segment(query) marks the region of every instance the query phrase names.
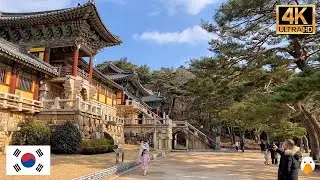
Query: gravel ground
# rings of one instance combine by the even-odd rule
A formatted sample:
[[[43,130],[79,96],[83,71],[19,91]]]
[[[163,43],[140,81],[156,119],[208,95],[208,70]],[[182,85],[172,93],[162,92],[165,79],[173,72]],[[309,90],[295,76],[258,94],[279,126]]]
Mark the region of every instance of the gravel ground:
[[[0,155],[0,179],[3,180],[46,180],[66,180],[78,177],[99,171],[115,165],[115,157],[116,157],[115,153],[107,153],[109,154],[95,155],[51,155],[51,176],[6,176],[6,160],[5,155]],[[125,153],[125,162],[131,161],[137,158],[138,146],[130,145],[124,145]]]

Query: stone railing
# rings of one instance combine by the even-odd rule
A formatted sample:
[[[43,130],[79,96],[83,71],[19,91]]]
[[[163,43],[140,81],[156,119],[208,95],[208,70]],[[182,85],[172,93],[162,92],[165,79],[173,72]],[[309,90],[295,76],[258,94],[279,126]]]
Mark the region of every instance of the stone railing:
[[[207,144],[211,146],[211,145],[215,145],[216,144],[215,140],[214,140],[205,134],[195,127],[191,125],[191,124],[186,121],[173,121],[173,127],[180,128],[185,128],[191,133],[195,136],[199,137],[201,139]]]
[[[87,80],[89,80],[89,74],[82,69],[78,68],[78,76],[79,76],[84,79]]]
[[[5,109],[11,109],[17,111],[25,111],[31,113],[39,112],[42,110],[43,106],[41,101],[30,99],[24,97],[20,94],[21,95],[16,95],[8,93],[0,92],[0,106]]]
[[[60,77],[65,77],[67,75],[72,75],[72,67],[64,67],[66,66],[58,68],[58,72],[60,72]],[[78,76],[79,76],[84,79],[89,80],[89,74],[82,69],[78,68],[77,70],[78,72]]]
[[[116,116],[116,108],[100,102],[93,100],[91,102],[83,101],[79,96],[75,99],[61,99],[57,97],[53,100],[54,99],[48,100],[42,99],[43,104],[44,108],[44,111],[50,111],[54,110],[59,111],[69,111],[76,110],[98,116],[102,116],[100,117],[107,122],[109,121],[113,121],[118,124],[124,124],[124,120]]]
[[[131,105],[138,109],[145,114],[150,118],[154,120],[158,124],[166,124],[166,118],[163,118],[159,116],[153,112],[151,110],[140,103],[136,101],[127,99],[125,105]]]

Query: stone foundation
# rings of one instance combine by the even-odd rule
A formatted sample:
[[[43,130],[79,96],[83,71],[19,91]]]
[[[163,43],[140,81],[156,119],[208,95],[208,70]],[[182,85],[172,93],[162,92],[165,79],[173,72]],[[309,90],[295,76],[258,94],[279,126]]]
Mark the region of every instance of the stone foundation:
[[[141,139],[145,139],[149,140],[149,146],[155,149],[170,150],[172,149],[172,138],[171,131],[168,131],[169,126],[167,125],[157,125],[156,128],[156,134],[155,131],[155,127],[152,125],[125,125],[124,132],[125,130],[124,135],[125,143],[130,144],[137,144]]]
[[[116,144],[120,143],[124,143],[123,126],[122,124],[116,124],[114,123],[110,124],[106,124],[101,118],[101,117],[79,112],[77,111],[71,111],[55,112],[49,111],[51,112],[43,112],[37,115],[38,122],[39,122],[52,125],[62,124],[68,122],[66,121],[70,121],[76,125],[79,129],[83,138],[86,139],[96,139],[103,138],[107,135],[105,133],[109,134],[113,139]]]
[[[27,115],[21,112],[12,112],[5,110],[0,110],[0,153],[4,153],[5,151],[5,147],[10,144],[11,139],[13,131],[14,132],[20,130],[19,124],[25,120],[25,118]]]

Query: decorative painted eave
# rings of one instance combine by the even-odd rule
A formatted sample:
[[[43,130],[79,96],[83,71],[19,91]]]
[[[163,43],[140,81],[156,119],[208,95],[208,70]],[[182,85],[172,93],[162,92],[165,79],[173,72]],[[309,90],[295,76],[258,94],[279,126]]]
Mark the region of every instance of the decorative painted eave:
[[[59,73],[56,67],[52,66],[49,64],[41,60],[35,56],[29,53],[25,50],[16,45],[1,38],[0,39],[0,52],[1,56],[4,56],[11,59],[12,60],[29,67],[33,69],[37,70],[51,76],[56,77],[54,76],[59,76]]]
[[[22,26],[31,25],[54,24],[60,22],[64,22],[72,20],[85,20],[89,23],[90,27],[96,31],[102,39],[106,42],[106,46],[111,46],[118,45],[122,43],[118,36],[112,34],[106,27],[103,23],[95,5],[89,1],[88,3],[81,5],[75,7],[57,10],[45,11],[40,12],[20,13],[12,13],[0,12],[0,25],[13,24],[18,24]]]

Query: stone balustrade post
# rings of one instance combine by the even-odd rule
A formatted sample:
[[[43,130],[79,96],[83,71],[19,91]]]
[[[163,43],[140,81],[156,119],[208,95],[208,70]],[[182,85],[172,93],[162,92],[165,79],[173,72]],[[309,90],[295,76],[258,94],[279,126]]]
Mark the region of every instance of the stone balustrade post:
[[[54,99],[54,104],[53,109],[60,109],[60,103],[59,105],[60,101],[59,103],[60,99],[61,98],[57,97]]]
[[[21,111],[22,111],[22,108],[23,98],[21,93],[19,93],[18,96],[18,102],[19,100],[18,106],[18,110]]]
[[[79,109],[80,111],[81,107],[81,101],[80,97],[76,97],[75,102],[75,108]]]
[[[7,98],[8,94],[4,93],[6,94],[3,94],[4,98],[3,103],[3,108],[7,108],[8,107],[7,104]]]

